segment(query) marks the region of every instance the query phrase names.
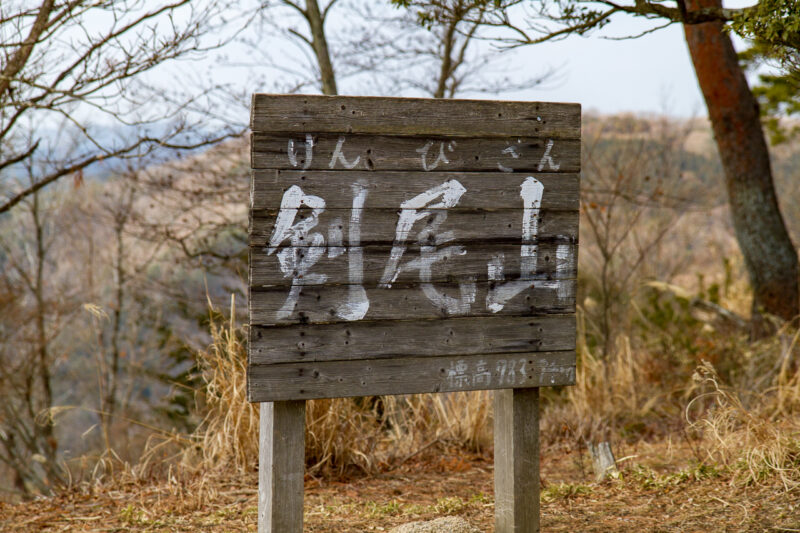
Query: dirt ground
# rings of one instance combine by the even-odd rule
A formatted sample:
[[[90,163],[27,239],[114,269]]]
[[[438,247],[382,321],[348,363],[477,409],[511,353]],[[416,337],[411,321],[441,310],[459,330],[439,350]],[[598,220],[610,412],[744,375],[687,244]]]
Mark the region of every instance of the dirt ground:
[[[621,478],[600,483],[593,482],[585,453],[546,449],[542,456],[542,530],[549,532],[727,532],[800,531],[800,498],[796,492],[788,492],[776,478],[757,486],[741,486],[723,469],[693,466],[691,449],[668,442],[642,443],[617,449]],[[394,470],[377,475],[333,482],[308,478],[306,482],[305,505],[305,531],[333,533],[384,531],[402,523],[457,514],[484,531],[493,532],[492,464],[490,458],[478,456],[467,457],[454,451],[434,450]],[[0,531],[101,532],[128,531],[255,531],[257,508],[255,474],[234,480],[207,480],[182,483],[174,481],[155,484],[131,483],[105,486],[94,490],[75,490],[54,498],[45,498],[21,504],[0,504]]]

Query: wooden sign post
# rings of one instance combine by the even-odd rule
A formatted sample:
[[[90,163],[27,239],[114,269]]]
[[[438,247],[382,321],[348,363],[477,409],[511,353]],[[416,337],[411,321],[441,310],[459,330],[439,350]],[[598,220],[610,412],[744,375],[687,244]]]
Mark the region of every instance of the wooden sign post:
[[[538,387],[575,383],[575,306],[580,164],[580,105],[550,103],[257,94],[253,97],[248,389],[249,401],[261,403],[259,532],[289,533],[302,532],[305,399],[494,389],[496,532],[531,532],[539,530],[539,488]]]

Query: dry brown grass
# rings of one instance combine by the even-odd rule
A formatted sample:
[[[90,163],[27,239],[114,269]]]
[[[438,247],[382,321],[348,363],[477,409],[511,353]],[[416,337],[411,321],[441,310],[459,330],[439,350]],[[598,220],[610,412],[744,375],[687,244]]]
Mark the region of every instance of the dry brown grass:
[[[654,365],[653,355],[645,350],[633,347],[629,336],[617,336],[615,347],[604,360],[594,355],[584,341],[579,343],[577,352],[579,369],[576,375],[576,385],[564,389],[565,401],[552,406],[545,413],[544,425],[551,439],[558,436],[557,426],[567,426],[573,436],[582,440],[597,441],[617,438],[620,430],[626,426],[664,412],[671,406],[666,401],[667,391],[655,385],[647,370]]]
[[[727,210],[707,191],[709,180],[674,169],[659,184],[681,183],[678,189],[660,191],[648,177],[653,158],[669,162],[691,147],[684,127],[663,121],[640,132],[641,121],[621,121],[612,133],[629,139],[666,140],[666,148],[652,155],[650,144],[633,144],[614,159],[620,173],[609,175],[619,220],[608,220],[610,236],[621,228],[625,237],[611,247],[618,255],[606,264],[604,285],[593,278],[599,271],[597,245],[590,233],[581,234],[581,292],[579,299],[578,373],[576,386],[545,393],[542,433],[544,442],[563,440],[629,440],[670,437],[681,430],[682,411],[695,394],[710,392],[691,380],[694,369],[705,358],[713,363],[733,396],[718,396],[729,405],[739,392],[745,400],[725,411],[707,396],[693,402],[696,431],[706,419],[713,425],[696,435],[707,440],[707,460],[735,465],[734,449],[712,448],[713,439],[736,441],[739,430],[752,436],[767,435],[780,442],[786,426],[777,423],[778,417],[794,417],[800,409],[800,379],[796,365],[797,341],[785,332],[768,341],[751,345],[735,323],[691,302],[703,300],[746,320],[750,296],[743,267],[729,226]],[[307,402],[306,437],[307,470],[312,477],[332,478],[366,473],[371,475],[399,466],[431,448],[445,448],[483,454],[491,449],[491,392],[462,393],[317,400]],[[222,322],[212,313],[212,345],[197,356],[206,387],[199,392],[203,421],[193,436],[174,437],[169,445],[183,447],[183,466],[190,470],[252,472],[257,462],[258,407],[246,401],[245,378],[246,358],[243,330],[231,320]],[[610,218],[601,175],[584,176],[593,213],[602,218]],[[692,199],[679,204],[682,211],[672,216],[661,203],[661,197]],[[751,422],[764,416],[780,434]],[[598,159],[584,168],[607,169],[607,161]],[[637,220],[637,232],[625,233],[628,220]],[[762,394],[758,412],[753,411],[755,394]],[[757,451],[761,439],[744,440]],[[761,464],[775,463],[765,450]],[[616,191],[623,176],[629,188]],[[602,304],[617,293],[613,305]],[[642,202],[642,191],[652,193]],[[611,327],[598,327],[604,319]],[[789,440],[780,446],[791,449]]]
[[[433,442],[440,442],[476,453],[484,453],[490,448],[492,440],[491,427],[492,397],[490,391],[473,391],[452,393],[411,395],[385,398],[391,426],[392,439],[402,445],[405,450],[413,452],[421,446],[426,446]]]
[[[733,388],[720,386],[720,378],[709,364],[700,367],[701,381],[690,383],[692,356],[676,357],[666,364],[659,354],[626,335],[618,336],[613,350],[604,361],[595,355],[588,344],[585,329],[581,324],[578,347],[579,370],[576,385],[550,396],[543,413],[543,440],[552,443],[567,434],[582,441],[652,436],[645,426],[677,421],[688,400],[696,419],[690,425],[705,452],[705,460],[727,466],[750,465],[740,471],[742,481],[750,482],[777,474],[789,489],[797,484],[798,442],[797,424],[785,423],[800,410],[800,371],[793,355],[797,353],[797,333],[787,342],[785,333],[757,344],[737,343],[738,355],[744,362],[734,375],[739,390],[759,391],[758,401],[742,402]],[[491,391],[479,392],[313,400],[307,403],[306,454],[308,475],[332,478],[358,473],[372,474],[394,468],[433,446],[484,454],[491,449]],[[183,465],[198,471],[254,472],[258,460],[258,406],[247,402],[245,377],[246,357],[241,331],[232,319],[223,324],[212,320],[212,346],[198,356],[206,384],[201,403],[207,412],[195,435],[183,439]],[[694,327],[710,338],[696,340],[702,345],[714,342],[715,329],[699,323]],[[754,383],[753,378],[768,375],[763,369],[771,365],[772,378]],[[663,432],[674,431],[678,426],[668,424]],[[232,299],[231,316],[236,315]]]
[[[358,398],[319,399],[306,402],[306,459],[308,475],[333,477],[356,473],[374,473],[400,463],[421,450],[436,444],[443,444],[481,453],[491,447],[491,397],[489,392],[479,392]],[[219,313],[212,309],[209,315],[212,342],[208,349],[196,354],[205,387],[199,392],[198,403],[204,411],[204,418],[195,433],[183,439],[182,465],[196,471],[212,472],[217,471],[252,472],[257,465],[259,417],[258,405],[249,403],[246,396],[246,348],[243,341],[243,330],[235,324],[235,301],[232,295],[229,320],[223,323],[218,319]],[[148,464],[155,455],[153,451],[166,445],[163,439],[145,455]]]
[[[339,476],[356,471],[363,473],[374,473],[386,459],[381,447],[383,440],[381,419],[375,403],[351,398],[313,400],[306,402],[306,460],[308,473],[312,475]]]
[[[489,449],[491,441],[491,397],[488,391],[479,392],[391,396],[357,399],[346,398],[308,401],[307,406],[306,431],[306,459],[310,474],[341,475],[355,468],[365,473],[373,473],[397,466],[417,454],[435,445],[446,445],[472,452],[482,453]]]
[[[257,464],[258,457],[259,405],[247,402],[246,367],[246,350],[240,329],[235,324],[235,297],[231,294],[230,317],[228,324],[220,324],[214,317],[214,312],[210,313],[210,328],[212,343],[207,350],[196,354],[205,387],[201,392],[201,400],[207,413],[193,436],[196,443],[187,450],[184,459],[188,464],[202,466],[203,470],[225,469],[232,468],[238,472],[252,471]]]
[[[795,398],[800,394],[797,389],[798,371],[789,382],[776,387],[777,395],[767,392],[760,394],[761,400],[756,407],[746,408],[739,393],[723,385],[719,376],[711,364],[705,363],[698,368],[695,378],[699,388],[707,390],[694,398],[687,407],[687,419],[691,427],[702,434],[701,446],[710,463],[724,465],[734,472],[734,480],[747,484],[762,483],[774,477],[779,479],[787,492],[800,488],[800,425],[796,418],[797,413],[788,413],[783,399],[788,395]],[[690,419],[693,404],[709,399],[713,402],[711,407],[695,420]]]

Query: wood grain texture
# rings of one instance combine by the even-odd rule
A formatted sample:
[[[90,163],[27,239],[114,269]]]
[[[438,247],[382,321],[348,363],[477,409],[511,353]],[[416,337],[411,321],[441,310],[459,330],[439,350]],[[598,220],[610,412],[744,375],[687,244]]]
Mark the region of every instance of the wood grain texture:
[[[304,454],[305,400],[261,403],[260,409],[259,468],[258,533],[302,533],[303,529]]]
[[[502,256],[505,280],[520,280],[520,244],[489,244],[477,242],[438,247],[445,258],[431,266],[429,282],[489,281],[488,263],[494,256]],[[525,279],[544,280],[576,279],[577,274],[578,246],[556,242],[543,242],[538,245],[535,273]],[[277,253],[269,254],[265,248],[250,248],[251,277],[250,286],[259,288],[284,287],[292,285],[296,273],[285,274],[281,271]],[[319,278],[297,279],[297,284],[310,285],[333,285],[349,283],[349,262],[346,254],[331,258],[327,254],[328,248],[318,250],[321,258],[307,272],[326,276],[322,283]],[[363,257],[363,286],[376,287],[383,276],[393,247],[388,245],[361,246]],[[407,246],[399,262],[400,272],[395,281],[400,284],[420,281],[419,269],[411,262],[420,257],[420,245],[414,244]],[[301,254],[314,254],[313,247],[297,250]]]
[[[552,138],[578,139],[580,135],[580,104],[496,101],[339,96],[254,94],[251,108],[251,130],[255,132],[282,133],[336,133],[449,136],[456,137],[480,137],[541,136]]]
[[[577,271],[580,170],[580,106],[575,104],[291,95],[254,95],[251,118],[250,300],[251,319],[247,391],[252,401],[563,385],[575,382],[575,299]],[[300,208],[281,211],[282,201],[292,199]],[[280,242],[269,243],[278,227]]]
[[[346,285],[304,286],[300,291],[295,311],[287,317],[278,318],[277,312],[284,304],[287,298],[287,289],[252,290],[250,294],[250,324],[255,325],[304,324],[318,324],[344,322],[337,314],[342,303],[348,300],[350,287]],[[534,282],[531,287],[509,300],[501,311],[494,313],[486,307],[487,294],[492,284],[484,282],[477,283],[475,301],[469,312],[469,316],[496,316],[500,315],[525,316],[574,313],[577,281],[573,279],[550,282]],[[370,320],[397,320],[410,317],[421,320],[452,317],[447,310],[436,305],[426,296],[418,283],[404,285],[395,285],[391,289],[367,288],[365,292],[369,302],[369,308],[363,319]],[[447,295],[459,295],[461,289],[457,283],[437,284],[436,289]]]
[[[523,215],[521,209],[473,210],[453,208],[447,210],[427,209],[430,215],[417,222],[412,236],[434,221],[443,213],[447,217],[441,226],[441,231],[453,231],[452,243],[479,242],[488,240],[499,243],[519,242],[522,234]],[[365,245],[383,244],[391,245],[395,239],[400,209],[363,209],[359,217],[361,221],[360,244]],[[574,211],[540,210],[538,218],[538,240],[578,243],[579,213]],[[318,217],[318,224],[311,232],[321,232],[328,243],[331,227],[341,232],[343,245],[349,244],[350,218],[354,210],[346,209],[327,209]],[[256,247],[267,246],[275,225],[278,209],[255,212],[251,220],[250,245]]]
[[[353,183],[366,189],[367,195],[364,208],[400,209],[403,203],[431,189],[454,179],[466,189],[455,207],[463,209],[480,209],[523,208],[523,202],[520,196],[520,186],[528,175],[498,172],[484,173],[448,172],[387,172],[375,173],[348,171],[294,171],[258,170],[253,172],[251,207],[254,211],[280,208],[284,193],[292,186],[299,186],[305,194],[318,196],[324,200],[326,209],[351,209],[353,202]],[[540,208],[544,210],[579,210],[579,175],[572,173],[558,174],[550,173],[534,174],[535,179],[543,185],[544,191]]]
[[[553,171],[546,156],[551,157],[561,173],[574,173],[580,170],[581,145],[578,139],[556,140],[548,147],[552,139],[524,137],[501,139],[473,138],[454,139],[443,137],[416,137],[361,135],[346,135],[340,147],[340,135],[311,134],[310,152],[306,150],[307,136],[303,135],[290,136],[256,132],[251,135],[251,164],[253,169],[312,170],[330,170],[332,161],[336,168],[342,168],[336,152],[337,147],[348,162],[356,164],[352,170],[373,171],[422,171],[435,165],[435,171],[524,172],[540,172],[539,167]],[[447,161],[439,159],[441,153]]]
[[[421,358],[417,357],[271,365],[250,365],[248,372],[249,380],[248,395],[250,401],[275,401],[292,398],[302,399],[475,390],[487,390],[512,387],[519,388],[571,385],[575,382],[575,351],[563,351],[508,355],[500,354]]]
[[[401,360],[405,357],[507,353],[520,353],[544,351],[575,350],[575,315],[545,315],[533,317],[496,316],[486,317],[463,317],[434,320],[380,321],[356,321],[344,324],[300,325],[274,327],[250,326],[250,365],[272,365],[282,363],[391,358]]]
[[[500,533],[534,533],[539,531],[540,498],[539,461],[539,392],[537,388],[496,390],[494,394],[494,470],[495,502],[495,532]]]

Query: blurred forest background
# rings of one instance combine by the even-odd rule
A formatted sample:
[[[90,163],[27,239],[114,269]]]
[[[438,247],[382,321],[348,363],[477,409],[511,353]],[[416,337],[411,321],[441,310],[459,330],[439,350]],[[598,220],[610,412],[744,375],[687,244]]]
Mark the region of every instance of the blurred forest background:
[[[253,65],[250,92],[314,92],[410,96],[511,98],[515,89],[558,82],[559,68],[515,63],[514,48],[535,45],[537,23],[551,34],[563,27],[579,33],[604,24],[589,11],[565,13],[556,8],[587,3],[447,0],[381,2],[294,0],[264,2],[103,0],[3,1],[0,11],[0,497],[8,502],[104,482],[120,474],[136,478],[254,471],[257,460],[258,409],[245,400],[245,345],[249,171],[247,125],[249,94],[238,94],[215,75],[184,76],[180,65],[214,56],[217,61]],[[601,442],[690,439],[698,461],[729,469],[731,478],[754,482],[778,476],[788,489],[800,486],[800,355],[797,322],[765,313],[754,335],[752,286],[731,219],[724,168],[708,118],[674,118],[666,114],[610,116],[584,113],[578,316],[578,385],[543,392],[542,445],[579,449]],[[334,476],[376,472],[431,447],[448,446],[479,454],[491,449],[491,393],[467,393],[311,401],[308,408],[306,455],[310,476]],[[777,199],[792,242],[800,244],[800,150],[793,113],[798,112],[797,5],[775,1],[765,7],[777,14],[768,25],[757,11],[724,18],[751,46],[740,58],[762,110]],[[263,39],[264,34],[294,54],[287,65]]]

